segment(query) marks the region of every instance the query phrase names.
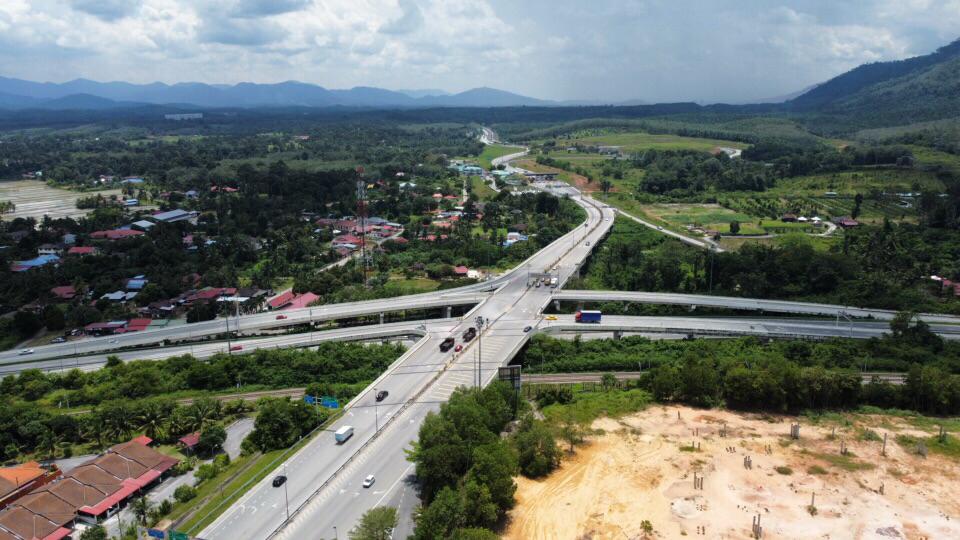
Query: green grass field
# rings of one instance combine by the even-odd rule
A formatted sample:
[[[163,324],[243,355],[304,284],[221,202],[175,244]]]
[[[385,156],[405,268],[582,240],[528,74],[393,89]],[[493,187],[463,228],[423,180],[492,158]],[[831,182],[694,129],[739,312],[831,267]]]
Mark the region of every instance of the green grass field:
[[[511,154],[521,150],[517,147],[495,144],[491,145],[487,145],[484,150],[477,159],[480,166],[485,169],[490,169],[492,160],[496,158]]]
[[[481,201],[485,201],[494,198],[497,194],[481,177],[475,176],[470,178],[471,186],[471,192],[474,199]]]

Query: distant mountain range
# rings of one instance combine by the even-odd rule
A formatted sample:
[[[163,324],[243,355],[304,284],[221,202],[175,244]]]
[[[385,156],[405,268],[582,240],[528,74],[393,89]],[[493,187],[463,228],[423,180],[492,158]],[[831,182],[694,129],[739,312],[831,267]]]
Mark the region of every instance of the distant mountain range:
[[[679,106],[688,112],[702,110],[743,114],[802,113],[808,124],[819,124],[826,132],[915,123],[960,116],[960,44],[958,40],[929,54],[898,61],[865,64],[824,82],[786,96],[757,101],[751,104],[697,106],[693,104],[670,104],[650,105],[638,99],[613,103],[593,100],[559,101],[542,100],[492,88],[477,88],[453,94],[437,89],[390,90],[372,87],[358,87],[340,90],[294,81],[273,84],[243,83],[232,85],[214,85],[201,83],[135,84],[124,82],[104,83],[83,79],[62,83],[43,83],[0,77],[0,109],[21,116],[31,110],[64,111],[108,111],[159,105],[180,110],[237,108],[292,107],[386,109],[540,107],[580,107],[582,112],[571,116],[619,114],[668,114]],[[623,106],[623,112],[604,111],[601,106]]]
[[[215,85],[200,83],[180,83],[169,85],[163,83],[135,84],[124,82],[98,82],[85,79],[78,79],[64,83],[40,83],[19,79],[0,77],[0,109],[101,109],[153,105],[174,105],[186,107],[246,108],[261,107],[335,107],[394,108],[535,106],[539,107],[614,104],[595,101],[562,102],[537,99],[501,90],[483,87],[452,94],[436,89],[404,90],[396,91],[372,87],[356,87],[344,90],[329,89],[316,85],[293,81],[272,84],[242,83],[234,85]],[[636,100],[617,105],[643,103]]]

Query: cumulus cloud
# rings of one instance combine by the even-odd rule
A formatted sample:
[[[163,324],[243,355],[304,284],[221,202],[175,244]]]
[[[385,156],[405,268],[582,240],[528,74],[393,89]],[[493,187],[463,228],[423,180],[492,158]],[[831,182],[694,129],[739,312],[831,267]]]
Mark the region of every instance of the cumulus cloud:
[[[901,58],[930,51],[960,36],[960,0],[869,0],[846,2],[743,0],[721,4],[711,0],[590,0],[283,0],[1,0],[0,5],[0,75],[58,81],[79,77],[103,80],[234,83],[242,81],[269,82],[297,79],[335,88],[369,84],[388,88],[437,87],[457,91],[478,86],[491,86],[551,99],[644,99],[650,101],[742,101],[787,93],[831,77],[864,62]]]
[[[113,21],[131,15],[136,12],[139,7],[140,2],[137,0],[71,0],[70,4],[73,9],[107,21]]]

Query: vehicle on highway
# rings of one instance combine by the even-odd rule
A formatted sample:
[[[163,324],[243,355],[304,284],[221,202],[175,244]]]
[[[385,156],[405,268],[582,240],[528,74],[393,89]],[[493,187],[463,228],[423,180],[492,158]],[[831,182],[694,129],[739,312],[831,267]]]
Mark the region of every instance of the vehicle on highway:
[[[541,287],[541,283],[538,279],[538,281],[536,281],[536,285],[534,285],[538,288]]]
[[[587,241],[586,244],[587,248],[588,247],[591,245],[590,241]]]
[[[276,475],[272,481],[272,485],[276,488],[281,486],[286,482],[287,478],[285,475]]]
[[[376,393],[375,400],[378,402],[383,401],[389,394],[389,392],[385,390],[381,390]]]
[[[363,484],[363,488],[367,488],[371,487],[374,483],[375,479],[374,475],[369,475],[364,479]]]
[[[472,340],[477,334],[477,329],[474,327],[470,327],[463,333],[462,338],[464,342],[468,342]]]
[[[66,338],[61,336],[51,340],[50,343],[62,343],[66,342]]]
[[[441,352],[446,352],[450,350],[454,346],[455,342],[455,338],[452,337],[448,337],[442,341],[439,347]]]
[[[551,288],[555,288],[558,287],[558,277],[555,276],[550,278],[550,284]]]
[[[22,350],[17,354],[22,355],[29,355],[34,353],[34,349],[23,349],[25,350]]]
[[[239,351],[243,349],[243,346],[241,345],[234,345],[229,348],[229,351]]]
[[[575,321],[579,323],[600,323],[602,315],[602,312],[597,310],[582,310],[576,312],[575,317]]]
[[[286,320],[288,317],[285,315],[280,314],[282,315],[276,315],[276,320]]]
[[[354,432],[354,428],[351,426],[343,426],[334,433],[336,443],[341,444],[348,440],[352,436]]]
[[[532,328],[533,327],[528,325],[523,328],[523,332],[525,333],[529,332]]]
[[[551,321],[555,321],[559,319],[555,316],[553,315],[549,315],[545,317],[545,319]]]
[[[458,343],[454,349],[455,352],[461,352],[463,349],[463,345]]]

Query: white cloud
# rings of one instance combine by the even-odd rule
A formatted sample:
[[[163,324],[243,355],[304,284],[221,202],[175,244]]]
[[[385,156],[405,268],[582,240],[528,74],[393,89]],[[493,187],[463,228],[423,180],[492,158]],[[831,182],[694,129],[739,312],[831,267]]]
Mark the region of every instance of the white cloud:
[[[742,100],[786,93],[833,76],[860,63],[925,53],[960,36],[960,0],[866,0],[854,3],[804,0],[782,1],[778,7],[767,0],[742,0],[722,4],[709,0],[642,0],[627,2],[613,0],[311,0],[1,0],[0,5],[0,75],[58,82],[80,76],[100,80],[220,82],[302,80],[334,88],[367,85],[390,87],[438,87],[454,91],[484,85],[555,99]]]

